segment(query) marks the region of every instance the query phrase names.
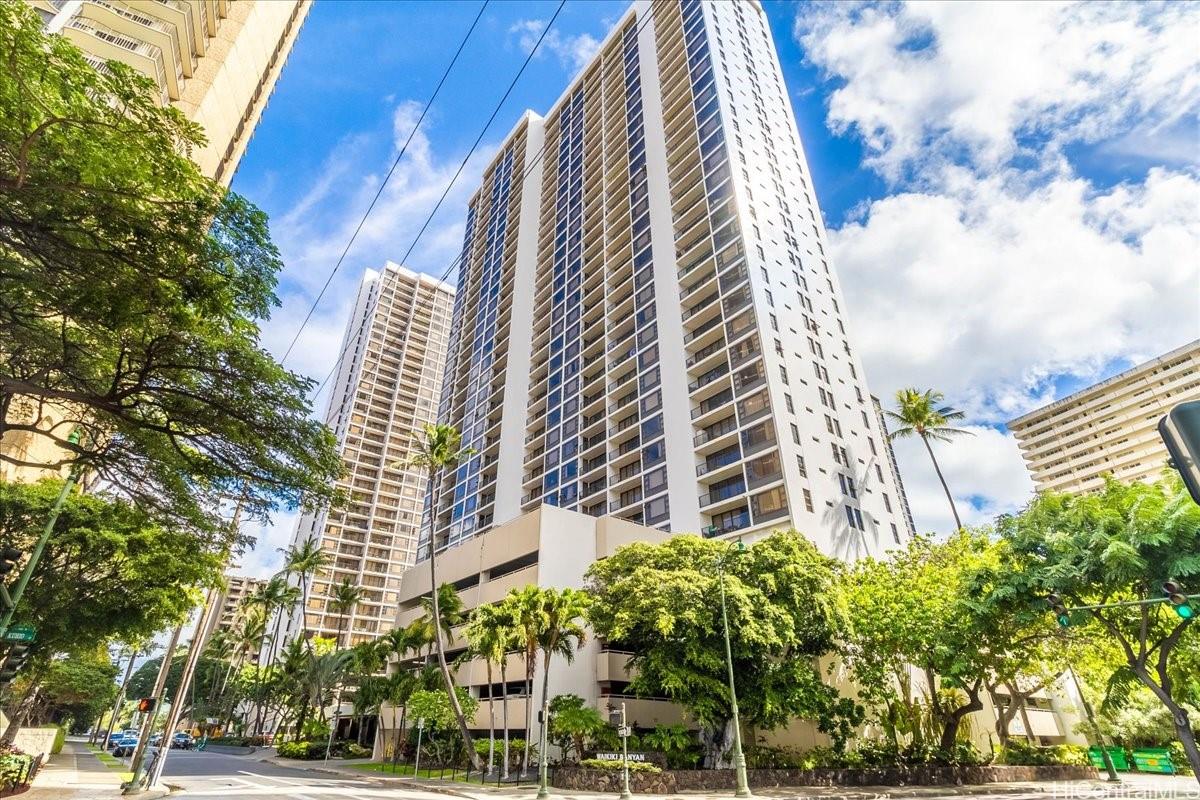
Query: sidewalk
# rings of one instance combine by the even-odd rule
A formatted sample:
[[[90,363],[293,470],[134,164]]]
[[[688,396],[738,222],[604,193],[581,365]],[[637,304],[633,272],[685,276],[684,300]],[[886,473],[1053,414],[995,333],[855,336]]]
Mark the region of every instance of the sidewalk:
[[[66,741],[62,752],[51,757],[48,763],[43,766],[33,782],[31,790],[21,797],[31,800],[107,800],[120,797],[121,781],[119,773],[107,767],[82,743],[74,741]]]
[[[122,798],[121,789],[122,782],[121,773],[104,765],[82,741],[69,740],[64,743],[62,752],[51,757],[48,763],[43,766],[34,780],[30,791],[21,795],[22,800],[116,800]],[[140,793],[134,796],[138,800],[151,800],[165,796],[168,792],[164,789]]]

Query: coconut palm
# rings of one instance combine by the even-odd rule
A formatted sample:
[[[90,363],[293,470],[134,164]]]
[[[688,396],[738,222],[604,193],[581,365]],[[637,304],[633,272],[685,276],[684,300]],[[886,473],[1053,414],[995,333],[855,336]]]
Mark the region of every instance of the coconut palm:
[[[342,631],[350,615],[362,596],[363,588],[352,583],[349,578],[345,578],[334,589],[333,595],[329,602],[329,610],[339,615],[336,642],[337,646],[341,647]]]
[[[532,688],[537,655],[542,634],[548,621],[545,608],[545,595],[539,586],[528,585],[518,589],[512,589],[503,601],[507,604],[515,622],[518,644],[524,651],[526,672],[525,679],[526,711],[524,745],[521,774],[527,774],[531,742],[531,718]]]
[[[899,389],[895,394],[896,410],[886,410],[887,417],[899,426],[886,435],[892,440],[916,436],[921,439],[931,459],[937,475],[949,502],[957,531],[963,527],[952,496],[931,446],[931,441],[948,442],[955,436],[971,433],[965,430],[953,427],[949,423],[964,419],[964,413],[942,405],[945,396],[939,391],[928,389],[923,392],[915,388]]]
[[[466,621],[467,615],[461,598],[454,586],[445,582],[439,588],[437,593],[438,599],[438,614],[443,641],[447,645],[454,645],[453,629]],[[426,631],[431,631],[434,620],[432,597],[424,597],[420,600],[424,613],[420,620],[424,624]]]
[[[585,641],[586,633],[583,622],[590,598],[585,591],[569,588],[559,589],[547,588],[542,590],[544,621],[538,640],[543,657],[543,687],[539,753],[539,763],[540,781],[539,796],[548,796],[547,726],[549,718],[549,676],[552,657],[557,654],[569,662],[573,661],[575,649]]]
[[[437,540],[437,521],[441,481],[445,471],[473,454],[473,450],[462,446],[461,435],[454,426],[443,424],[427,424],[424,428],[423,436],[417,438],[415,445],[416,453],[407,461],[408,465],[425,470],[431,495],[431,517],[428,557],[431,590],[430,595],[435,649],[449,701],[468,756],[474,768],[483,770],[483,763],[475,749],[448,665],[441,636],[442,628],[436,564]]]
[[[499,664],[502,690],[502,714],[503,736],[502,770],[503,778],[508,778],[509,754],[507,680],[506,671],[508,653],[519,647],[516,621],[510,605],[503,602],[477,607],[472,613],[465,632],[472,653],[485,661],[490,696],[493,685],[493,664]],[[494,697],[489,697],[489,724],[488,773],[494,770],[495,730],[495,714]]]
[[[284,574],[296,575],[300,582],[301,625],[304,639],[308,639],[307,612],[310,578],[330,564],[332,560],[331,556],[322,548],[318,539],[314,536],[307,539],[302,543],[281,551],[285,557]]]

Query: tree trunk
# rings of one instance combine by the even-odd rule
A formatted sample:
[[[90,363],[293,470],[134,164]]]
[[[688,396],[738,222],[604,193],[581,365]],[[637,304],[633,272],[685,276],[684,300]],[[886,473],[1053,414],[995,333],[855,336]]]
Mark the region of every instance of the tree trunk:
[[[1010,693],[1009,703],[1004,706],[1000,705],[998,696],[992,686],[988,686],[988,691],[992,702],[997,711],[996,731],[1001,747],[1007,747],[1010,737],[1010,725],[1015,715],[1015,707]]]
[[[949,753],[953,750],[961,722],[967,715],[976,711],[982,710],[983,706],[979,694],[979,686],[964,689],[968,696],[970,702],[945,714],[943,727],[940,742],[940,747],[944,752]]]
[[[528,774],[531,739],[531,729],[532,689],[534,673],[536,662],[536,651],[532,657],[526,649],[526,699],[525,730],[524,751],[522,761],[521,778]]]
[[[442,641],[441,621],[436,566],[436,524],[437,510],[435,502],[431,511],[433,519],[430,530],[429,557],[431,584],[431,603],[433,615],[433,634],[439,666],[445,685],[449,700],[462,741],[472,766],[482,773],[483,769],[483,761],[474,750],[474,746],[446,659]],[[436,502],[438,492],[434,480],[434,474],[432,470],[429,477]]]
[[[937,462],[927,437],[923,434],[921,438],[933,463],[935,471],[949,502],[955,522],[956,527],[955,530],[959,530],[963,527],[951,493]]]
[[[502,703],[502,722],[504,727],[503,736],[503,754],[502,775],[505,780],[509,777],[509,729],[506,673],[507,657],[507,653],[505,653],[501,663]]]
[[[41,686],[35,684],[22,700],[15,710],[3,735],[0,739],[4,744],[11,745],[20,729],[36,703]]]
[[[721,727],[700,727],[700,738],[703,750],[704,765],[709,769],[728,769],[732,767],[728,743],[733,740],[732,728],[733,724],[732,719],[728,719]]]
[[[1200,783],[1200,750],[1186,710],[1158,683],[1153,680],[1143,664],[1131,664],[1134,673],[1166,707],[1171,713],[1176,736],[1183,748],[1196,780]],[[1160,671],[1160,678],[1164,677],[1165,663]]]
[[[494,770],[495,730],[495,715],[493,691],[493,679],[492,664],[489,659],[486,663],[486,674],[489,690],[488,704],[489,706],[489,736],[487,770],[490,775]]]
[[[543,665],[543,692],[541,706],[539,733],[539,767],[548,763],[548,748],[547,733],[549,718],[549,705],[550,701],[548,680],[552,649],[546,648]]]

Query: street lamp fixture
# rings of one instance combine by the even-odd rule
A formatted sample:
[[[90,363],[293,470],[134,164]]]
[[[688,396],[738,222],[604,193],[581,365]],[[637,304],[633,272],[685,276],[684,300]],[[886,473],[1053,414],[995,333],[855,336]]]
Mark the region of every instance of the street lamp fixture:
[[[747,767],[742,745],[739,713],[737,701],[726,600],[725,579],[725,560],[728,556],[739,554],[746,549],[743,540],[737,539],[717,561],[723,631],[727,665],[734,740],[734,761],[736,780],[735,796],[741,798],[752,797],[748,784]]]

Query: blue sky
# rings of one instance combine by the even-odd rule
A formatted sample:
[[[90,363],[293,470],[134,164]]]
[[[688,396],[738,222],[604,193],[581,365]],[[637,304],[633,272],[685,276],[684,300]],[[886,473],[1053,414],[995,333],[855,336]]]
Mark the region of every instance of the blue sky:
[[[950,3],[936,5],[769,2],[765,4],[849,307],[850,327],[874,392],[885,397],[903,385],[934,386],[967,412],[974,435],[943,453],[950,484],[975,522],[1015,507],[1032,489],[1004,421],[1092,381],[1200,336],[1200,171],[1197,164],[1200,105],[1200,6],[1193,4]],[[287,264],[279,290],[283,305],[263,331],[266,346],[282,354],[480,5],[475,2],[319,0],[310,14],[232,185],[267,211]],[[332,366],[355,286],[364,269],[402,256],[558,2],[531,0],[489,4],[459,61],[287,365],[321,380]],[[525,108],[546,110],[628,4],[609,0],[570,0],[410,259],[409,266],[440,275],[458,250],[465,204],[484,164]],[[924,455],[902,446],[898,456],[920,528],[946,530],[950,516]],[[255,573],[271,569],[274,549],[289,538],[292,518],[281,514],[245,567]]]

